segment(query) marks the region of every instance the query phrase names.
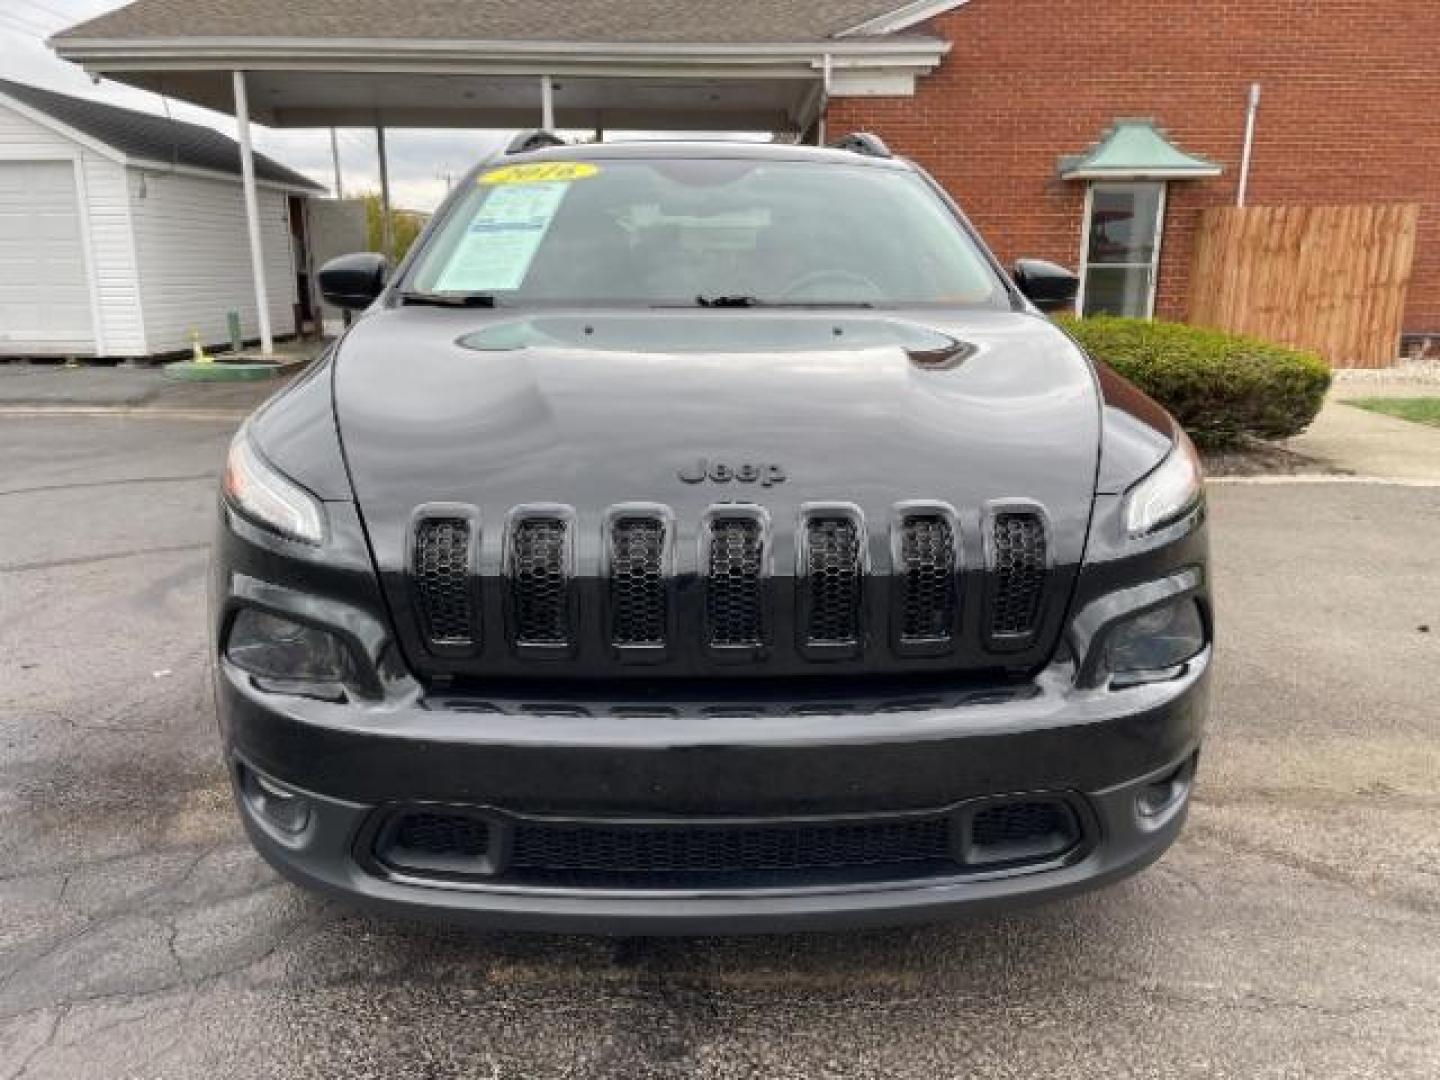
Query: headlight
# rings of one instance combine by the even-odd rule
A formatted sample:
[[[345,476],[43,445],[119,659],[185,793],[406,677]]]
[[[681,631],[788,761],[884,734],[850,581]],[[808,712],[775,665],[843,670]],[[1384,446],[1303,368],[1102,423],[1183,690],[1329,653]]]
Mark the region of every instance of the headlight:
[[[1189,438],[1182,431],[1175,446],[1161,464],[1131,489],[1126,498],[1125,517],[1127,531],[1132,536],[1142,536],[1178,519],[1191,510],[1201,498],[1203,478],[1199,458]]]
[[[1109,672],[1117,674],[1171,669],[1194,657],[1205,645],[1205,632],[1198,606],[1194,599],[1187,597],[1123,620],[1108,633],[1105,646],[1105,665]]]
[[[349,649],[338,637],[321,629],[247,607],[239,612],[231,627],[225,650],[226,657],[237,666],[257,677],[283,683],[321,683],[335,685],[353,681],[354,670]]]
[[[324,517],[319,502],[306,491],[285,477],[264,461],[250,440],[247,427],[242,427],[231,443],[224,474],[223,491],[236,509],[258,523],[288,538],[318,546],[324,540]]]

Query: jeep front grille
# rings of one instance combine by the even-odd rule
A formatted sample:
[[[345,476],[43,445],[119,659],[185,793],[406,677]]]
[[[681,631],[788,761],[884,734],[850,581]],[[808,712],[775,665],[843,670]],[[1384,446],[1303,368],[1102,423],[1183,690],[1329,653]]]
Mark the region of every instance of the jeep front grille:
[[[710,645],[721,647],[753,647],[762,643],[764,636],[763,609],[763,576],[764,532],[760,519],[748,517],[717,517],[710,522],[705,602],[708,640]]]
[[[482,549],[479,510],[436,504],[418,510],[408,552],[410,567],[399,605],[410,608],[416,649],[440,662],[441,671],[467,677],[472,660],[499,674],[520,674],[510,660],[567,657],[599,677],[610,660],[648,664],[693,663],[703,655],[716,662],[763,660],[774,675],[796,672],[805,661],[863,658],[878,670],[897,660],[956,658],[960,666],[979,666],[978,653],[1021,653],[1038,646],[1050,592],[1062,588],[1049,567],[1053,558],[1043,510],[1022,505],[1004,507],[985,519],[985,566],[970,565],[963,530],[964,513],[935,502],[905,502],[874,526],[850,503],[812,504],[802,510],[791,541],[788,522],[772,524],[765,508],[741,503],[716,505],[688,522],[661,505],[622,503],[591,519],[566,506],[535,503],[514,508]]]
[[[415,531],[413,557],[413,584],[417,606],[425,637],[430,644],[440,646],[470,646],[478,641],[477,613],[472,598],[471,576],[472,524],[464,517],[430,517],[422,519]]]
[[[1046,575],[1047,559],[1046,537],[1043,521],[1036,512],[999,512],[992,521],[992,596],[988,632],[993,643],[1027,639],[1037,630]]]
[[[510,584],[515,642],[521,645],[565,645],[571,640],[569,610],[569,523],[563,519],[548,517],[524,517],[514,523],[510,538]]]
[[[610,557],[609,589],[610,605],[610,638],[613,644],[624,646],[656,646],[665,644],[668,621],[668,584],[665,573],[666,522],[658,517],[622,516],[612,520],[609,531]]]

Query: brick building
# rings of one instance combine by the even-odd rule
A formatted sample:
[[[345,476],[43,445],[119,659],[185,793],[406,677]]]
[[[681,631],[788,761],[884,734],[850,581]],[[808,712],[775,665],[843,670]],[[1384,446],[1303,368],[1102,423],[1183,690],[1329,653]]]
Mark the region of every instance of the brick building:
[[[1033,255],[1079,265],[1089,182],[1061,179],[1059,157],[1083,151],[1121,117],[1150,117],[1184,150],[1222,166],[1219,175],[1167,182],[1154,314],[1183,318],[1195,226],[1200,208],[1235,202],[1251,84],[1261,85],[1246,202],[1251,205],[1407,201],[1422,203],[1414,269],[1404,323],[1407,333],[1440,333],[1440,28],[1440,5],[1431,0],[1284,0],[1240,5],[1229,0],[967,0],[899,31],[943,38],[951,48],[933,73],[916,79],[912,96],[832,97],[827,115],[830,131],[864,128],[879,132],[894,149],[922,163],[956,196],[1003,259]],[[1126,199],[1143,214],[1154,198]]]
[[[772,130],[800,136],[868,129],[929,169],[956,196],[1003,259],[1040,256],[1083,270],[1086,307],[1183,318],[1194,238],[1200,209],[1236,201],[1251,85],[1260,85],[1247,200],[1252,205],[1420,202],[1417,249],[1404,320],[1406,332],[1440,334],[1440,8],[1436,0],[972,0],[589,0],[351,0],[316,19],[290,0],[242,0],[196,6],[185,0],[142,0],[57,35],[55,49],[92,72],[229,112],[237,109],[234,89],[248,84],[253,119],[274,126],[557,126],[562,128]]]

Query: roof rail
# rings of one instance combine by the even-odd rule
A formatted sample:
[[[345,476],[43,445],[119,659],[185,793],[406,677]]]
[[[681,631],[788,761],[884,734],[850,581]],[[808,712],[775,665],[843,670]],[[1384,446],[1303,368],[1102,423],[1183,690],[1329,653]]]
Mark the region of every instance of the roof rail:
[[[563,139],[550,131],[542,129],[518,132],[506,148],[506,155],[522,153],[545,148],[566,145]]]
[[[877,158],[889,158],[893,156],[888,147],[880,137],[867,131],[847,134],[831,144],[831,148]]]

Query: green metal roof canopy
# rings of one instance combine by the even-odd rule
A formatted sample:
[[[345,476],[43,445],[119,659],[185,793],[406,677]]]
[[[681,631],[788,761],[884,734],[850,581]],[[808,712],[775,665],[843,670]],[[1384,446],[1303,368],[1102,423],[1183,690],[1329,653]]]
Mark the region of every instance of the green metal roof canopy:
[[[1088,180],[1145,178],[1186,179],[1219,176],[1223,170],[1220,165],[1205,158],[1189,154],[1179,148],[1149,119],[1118,119],[1099,141],[1082,154],[1062,157],[1059,166],[1060,177],[1069,180]]]

